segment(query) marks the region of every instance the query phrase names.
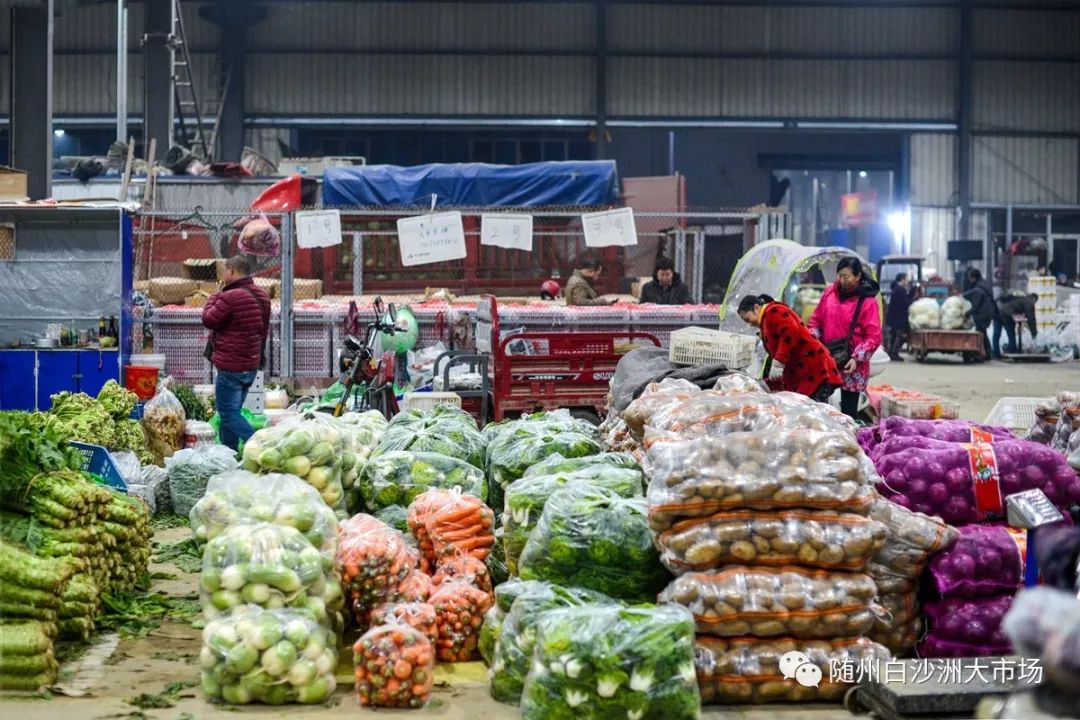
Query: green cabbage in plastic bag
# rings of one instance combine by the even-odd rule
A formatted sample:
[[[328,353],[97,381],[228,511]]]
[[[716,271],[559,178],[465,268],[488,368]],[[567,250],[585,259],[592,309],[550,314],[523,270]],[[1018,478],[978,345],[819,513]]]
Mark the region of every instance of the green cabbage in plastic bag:
[[[513,481],[523,476],[530,467],[553,455],[559,454],[565,459],[597,454],[604,450],[602,443],[595,437],[571,431],[566,431],[541,424],[522,423],[518,428],[500,434],[489,443],[487,449],[487,465],[491,481],[503,491]]]
[[[194,506],[205,493],[209,480],[214,476],[235,470],[239,465],[233,450],[221,445],[211,445],[194,448],[182,449],[165,459],[165,467],[169,480],[169,489],[172,500],[173,512],[185,518]]]
[[[366,465],[358,483],[365,504],[369,511],[374,512],[392,505],[408,507],[417,496],[431,488],[451,489],[459,486],[462,491],[486,501],[487,497],[487,483],[483,471],[465,461],[433,453],[400,451],[384,452],[371,458]]]

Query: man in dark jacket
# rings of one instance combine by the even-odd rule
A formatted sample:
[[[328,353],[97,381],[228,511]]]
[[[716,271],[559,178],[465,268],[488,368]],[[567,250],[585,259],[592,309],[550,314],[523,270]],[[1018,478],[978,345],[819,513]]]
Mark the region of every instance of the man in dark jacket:
[[[889,332],[887,351],[892,361],[904,361],[899,353],[910,329],[908,312],[912,301],[912,293],[909,287],[909,281],[906,273],[899,273],[891,284],[888,308],[886,314],[886,326]]]
[[[993,321],[993,352],[995,358],[1001,358],[1000,343],[1003,328],[1008,338],[1007,352],[1012,353],[1017,352],[1016,339],[1016,328],[1015,317],[1024,316],[1027,322],[1033,339],[1037,336],[1036,304],[1039,296],[1035,294],[1028,295],[1017,291],[1010,291],[998,299],[999,317]]]
[[[211,361],[217,372],[215,382],[215,405],[221,420],[220,438],[223,444],[236,450],[240,441],[247,441],[255,431],[240,412],[249,390],[264,362],[264,347],[270,324],[271,302],[266,292],[256,286],[251,276],[251,263],[246,257],[237,255],[226,262],[221,291],[210,298],[203,310],[202,323],[211,331],[210,338],[213,348]]]
[[[971,315],[976,330],[983,334],[984,348],[987,357],[991,357],[992,349],[990,339],[986,331],[994,320],[998,318],[998,309],[990,282],[982,278],[981,272],[975,268],[970,268],[967,274],[967,281],[963,295],[972,305]]]
[[[568,281],[565,288],[565,297],[567,306],[606,306],[614,303],[616,298],[598,295],[593,284],[601,276],[603,265],[598,259],[588,259],[581,263],[581,267],[576,270]]]
[[[689,288],[681,279],[674,269],[674,264],[670,258],[660,257],[656,263],[653,280],[645,285],[641,291],[640,302],[665,305],[682,305],[691,303]]]

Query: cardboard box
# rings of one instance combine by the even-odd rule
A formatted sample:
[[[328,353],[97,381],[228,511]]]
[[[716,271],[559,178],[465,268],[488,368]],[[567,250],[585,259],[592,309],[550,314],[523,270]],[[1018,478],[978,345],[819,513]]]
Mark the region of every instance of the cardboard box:
[[[27,200],[27,172],[6,166],[0,166],[0,200]]]
[[[294,301],[319,299],[322,295],[322,281],[315,279],[308,279],[296,278],[293,282],[293,297]]]
[[[183,269],[184,277],[192,280],[203,281],[220,280],[224,269],[224,265],[225,261],[213,258],[205,259],[199,259],[189,258],[183,262]]]

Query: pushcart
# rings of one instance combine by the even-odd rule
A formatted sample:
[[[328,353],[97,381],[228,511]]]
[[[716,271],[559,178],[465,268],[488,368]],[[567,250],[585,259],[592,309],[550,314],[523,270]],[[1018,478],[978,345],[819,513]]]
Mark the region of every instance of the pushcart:
[[[962,354],[965,363],[971,363],[986,360],[986,355],[984,343],[984,334],[974,330],[912,330],[908,337],[908,347],[918,361],[924,362],[930,352],[935,352],[951,354]]]

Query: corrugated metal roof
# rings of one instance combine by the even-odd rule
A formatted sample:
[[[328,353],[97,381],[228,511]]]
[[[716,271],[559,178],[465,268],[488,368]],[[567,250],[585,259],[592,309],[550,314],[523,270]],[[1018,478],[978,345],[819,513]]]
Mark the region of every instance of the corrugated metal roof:
[[[1075,139],[978,136],[973,141],[973,199],[978,202],[1067,204],[1080,202],[1080,141]]]
[[[281,2],[268,5],[269,17],[258,28],[252,41],[259,50],[287,48],[314,49],[387,49],[428,50],[469,48],[475,50],[496,49],[529,50],[590,50],[594,44],[594,8],[589,3],[412,3]]]
[[[104,2],[97,4],[77,5],[70,3],[56,18],[54,24],[54,48],[59,51],[98,50],[110,51],[115,49],[116,39],[116,2]],[[217,26],[199,16],[199,8],[203,3],[187,1],[181,4],[187,41],[193,50],[206,50],[216,47],[220,34]],[[144,32],[144,3],[133,2],[128,4],[128,36],[129,48],[137,50]]]
[[[484,57],[460,56],[400,56],[312,55],[296,57],[287,62],[273,53],[248,55],[247,108],[253,113],[376,115],[391,114],[442,115],[505,115],[578,116],[592,113],[594,61],[585,57],[531,56],[505,57],[494,60]]]
[[[950,120],[955,92],[953,65],[946,61],[809,61],[630,58],[612,58],[609,62],[609,111],[610,115],[650,116],[790,117],[807,118],[854,118]]]
[[[116,56],[66,54],[54,56],[53,91],[54,115],[109,114],[115,112],[116,78]],[[143,106],[143,58],[140,53],[129,57],[128,74],[128,108],[130,113],[141,113]],[[215,59],[213,54],[201,53],[192,56],[192,66],[196,89],[201,103],[207,98],[211,74]],[[6,77],[3,82],[6,87]]]
[[[974,121],[976,129],[991,130],[1038,130],[1056,132],[1077,132],[1080,128],[1080,64],[1056,63],[1027,63],[985,61],[974,63]]]
[[[910,201],[913,205],[930,206],[954,206],[957,201],[957,137],[953,134],[913,134],[910,139]]]
[[[744,52],[759,51],[837,53],[949,53],[955,45],[956,12],[951,9],[929,8],[818,8],[722,6],[718,7],[654,4],[617,4],[609,7],[608,45],[614,50],[651,51]]]
[[[943,275],[949,272],[946,243],[956,237],[956,221],[955,210],[950,208],[922,207],[912,206],[911,211],[911,226],[912,230],[911,247],[912,254],[920,255],[927,259],[925,268],[933,268]]]
[[[1036,57],[1076,56],[1080,42],[1080,13],[1038,12],[1019,10],[982,10],[974,13],[974,45],[976,53],[1006,54]]]

